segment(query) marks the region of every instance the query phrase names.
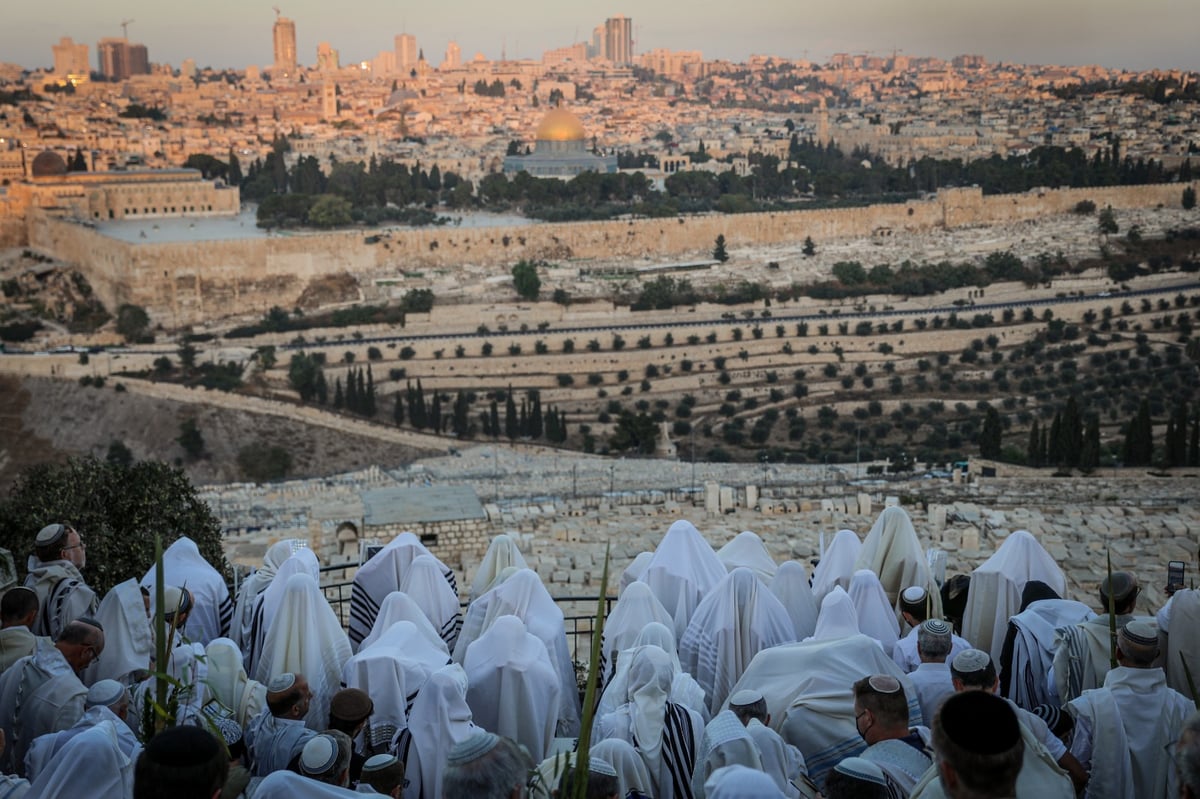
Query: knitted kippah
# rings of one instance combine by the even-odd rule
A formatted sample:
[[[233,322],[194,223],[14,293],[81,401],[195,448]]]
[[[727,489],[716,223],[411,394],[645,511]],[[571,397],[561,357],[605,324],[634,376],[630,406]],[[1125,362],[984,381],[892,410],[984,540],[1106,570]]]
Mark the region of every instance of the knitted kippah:
[[[126,693],[126,687],[114,679],[99,680],[88,690],[85,702],[85,707],[111,706],[119,701]]]
[[[907,602],[915,604],[925,601],[927,594],[926,590],[920,586],[912,586],[905,589],[902,593],[902,599]]]
[[[1016,715],[1006,700],[984,691],[964,691],[953,695],[946,699],[939,711],[941,727],[951,741],[969,752],[982,755],[994,755],[1006,752],[1016,745],[1021,739],[1020,727]]]
[[[926,633],[937,636],[949,636],[951,633],[951,628],[945,621],[938,619],[929,619],[922,623],[921,627]]]
[[[589,772],[617,778],[618,774],[612,764],[601,758],[595,757],[589,757]]]
[[[480,730],[463,740],[455,744],[451,750],[447,759],[447,765],[462,765],[472,762],[486,754],[498,745],[501,737],[490,732]]]
[[[243,732],[241,726],[231,718],[218,717],[212,720],[226,745],[226,746],[232,746],[243,739]]]
[[[1118,643],[1122,652],[1133,656],[1139,660],[1146,661],[1154,660],[1159,651],[1157,628],[1146,620],[1136,619],[1130,621],[1118,631]]]
[[[892,676],[888,675],[879,674],[870,676],[868,683],[869,687],[878,693],[887,694],[892,694],[902,690],[902,685],[899,680]]]
[[[874,763],[861,757],[850,757],[842,760],[834,766],[834,770],[858,780],[886,787],[887,781],[880,767]]]
[[[952,662],[952,669],[962,674],[969,674],[985,670],[991,662],[990,657],[987,653],[977,649],[968,649],[956,656]]]
[[[37,534],[35,538],[35,545],[39,547],[49,546],[54,543],[61,537],[66,536],[68,528],[64,525],[59,523],[55,523],[43,527]]]
[[[1111,577],[1105,577],[1100,586],[1100,591],[1103,596],[1112,598],[1114,604],[1121,604],[1128,600],[1136,591],[1138,587],[1136,577],[1129,572],[1119,571],[1111,573]]]
[[[760,701],[764,698],[762,693],[755,689],[742,689],[733,694],[728,701],[731,706],[741,707],[754,704]]]
[[[302,750],[299,761],[299,765],[301,772],[307,775],[321,775],[327,773],[334,765],[338,757],[338,746],[336,740],[331,736],[322,734],[311,738],[305,745]]]
[[[221,747],[214,736],[205,730],[195,726],[185,725],[165,729],[151,740],[144,749],[145,756],[152,762],[164,766],[182,768],[200,765],[214,758]]]
[[[268,693],[278,693],[286,691],[290,689],[295,685],[296,679],[295,674],[291,673],[282,673],[270,679],[267,686]]]
[[[384,753],[374,755],[365,761],[362,770],[362,774],[367,774],[385,769],[397,763],[398,759],[395,755]]]

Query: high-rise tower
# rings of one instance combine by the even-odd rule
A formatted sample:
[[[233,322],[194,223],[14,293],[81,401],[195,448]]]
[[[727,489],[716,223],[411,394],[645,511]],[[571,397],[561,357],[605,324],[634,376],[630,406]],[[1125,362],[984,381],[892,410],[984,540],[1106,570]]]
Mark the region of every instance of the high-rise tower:
[[[396,36],[394,41],[396,58],[396,66],[398,71],[407,74],[416,66],[418,59],[418,51],[416,37],[411,34],[401,34]]]
[[[68,81],[74,83],[87,81],[89,76],[90,68],[88,46],[82,43],[76,45],[70,37],[63,37],[57,45],[52,45],[56,76],[59,81]]]
[[[615,65],[631,65],[633,60],[633,32],[632,19],[619,14],[605,21],[605,57]]]
[[[284,17],[278,16],[273,26],[274,60],[273,71],[287,75],[295,74],[297,65],[296,29],[294,21]]]
[[[443,63],[441,68],[446,69],[454,69],[460,67],[462,63],[461,48],[455,41],[450,41],[447,46]]]

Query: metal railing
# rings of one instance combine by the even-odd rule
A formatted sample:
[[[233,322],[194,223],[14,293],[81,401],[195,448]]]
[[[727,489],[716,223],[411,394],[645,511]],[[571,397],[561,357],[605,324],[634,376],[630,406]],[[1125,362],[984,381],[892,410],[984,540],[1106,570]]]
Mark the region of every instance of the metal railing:
[[[592,634],[594,629],[596,605],[600,598],[599,594],[577,596],[551,596],[556,604],[563,610],[565,628],[573,659],[586,663],[589,658]],[[359,567],[357,563],[326,565],[320,568],[322,592],[344,627],[348,624],[353,581],[348,574]],[[605,619],[610,613],[618,597],[610,595],[605,597]],[[464,613],[469,603],[462,601]],[[331,581],[330,575],[337,575]]]

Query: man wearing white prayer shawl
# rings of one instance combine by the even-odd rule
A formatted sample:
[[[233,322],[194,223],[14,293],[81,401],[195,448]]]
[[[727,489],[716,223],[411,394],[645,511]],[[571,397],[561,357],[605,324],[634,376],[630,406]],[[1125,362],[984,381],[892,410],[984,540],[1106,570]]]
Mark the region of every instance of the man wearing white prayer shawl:
[[[14,586],[4,592],[0,601],[0,674],[19,659],[35,653],[39,637],[31,632],[30,627],[35,621],[39,612],[37,593],[33,589],[23,586]]]
[[[41,641],[34,654],[18,661],[0,676],[0,726],[7,744],[0,759],[0,768],[5,773],[23,776],[25,755],[33,739],[41,735],[69,729],[83,716],[87,690],[76,675],[104,651],[104,632],[94,625],[94,621],[81,619],[68,623],[54,645]]]
[[[560,684],[557,732],[559,736],[572,736],[578,734],[580,719],[580,705],[573,664],[568,649],[562,611],[554,601],[535,572],[523,568],[469,605],[465,621],[452,655],[454,662],[461,664],[464,660],[467,648],[501,616],[510,615],[518,617],[525,625],[527,632],[536,636],[545,644]]]
[[[802,564],[796,561],[785,561],[779,567],[769,586],[770,590],[780,601],[792,620],[795,633],[795,640],[800,641],[812,635],[815,630],[818,613],[818,606],[809,584],[808,577]]]
[[[467,677],[459,665],[451,665],[434,672],[419,692],[413,706],[408,727],[400,732],[394,746],[395,755],[406,762],[406,778],[408,784],[403,793],[404,799],[443,799],[442,780],[447,758],[455,744],[468,738],[480,729],[473,722],[471,711],[466,699]]]
[[[1186,661],[1193,670],[1193,680],[1197,677],[1198,668],[1190,665],[1200,663],[1200,589],[1176,589],[1167,602],[1156,615],[1159,633],[1165,640],[1165,646],[1161,647],[1166,654],[1163,664],[1169,686],[1186,695],[1190,694],[1186,673],[1181,664]]]
[[[133,796],[133,766],[134,762],[121,742],[119,727],[125,727],[122,722],[107,721],[88,728],[66,742],[47,766],[32,782],[28,796],[44,798],[78,796],[98,797],[102,799],[122,799]]]
[[[797,748],[785,743],[776,731],[770,728],[770,716],[767,711],[765,699],[760,692],[745,689],[730,696],[729,710],[736,715],[757,747],[762,764],[762,770],[771,777],[784,795],[790,799],[798,799],[803,795],[799,786],[805,786],[804,795],[815,795],[815,786],[807,779],[807,769],[802,755]]]
[[[805,641],[825,641],[859,635],[857,610],[849,596],[840,586],[836,586],[823,598],[813,635]]]
[[[1091,619],[1096,615],[1084,603],[1058,598],[1029,598],[1038,595],[1053,596],[1049,587],[1037,581],[1029,581],[1022,593],[1022,610],[1009,620],[1009,628],[999,663],[1001,670],[1001,695],[1013,700],[1020,707],[1029,710],[1043,704],[1053,704],[1049,687],[1049,680],[1054,658],[1057,630]]]
[[[877,574],[891,604],[898,608],[900,591],[909,586],[921,586],[929,592],[931,617],[940,617],[942,613],[940,591],[930,572],[926,553],[919,540],[908,514],[898,506],[884,508],[874,523],[863,544],[855,563],[855,569],[868,568]]]
[[[277,676],[268,684],[267,707],[247,725],[244,731],[244,741],[251,772],[255,776],[262,777],[279,770],[294,768],[304,746],[317,732],[306,727],[304,722],[312,696],[307,680],[303,674],[284,673]]]
[[[255,675],[264,644],[266,635],[283,602],[289,578],[296,574],[308,574],[319,586],[320,576],[320,563],[310,549],[300,548],[280,566],[270,584],[261,593],[256,600],[248,643],[242,646],[245,667],[248,674]]]
[[[740,765],[759,771],[763,771],[761,757],[756,745],[737,716],[729,710],[722,710],[706,725],[702,736],[692,782],[693,793],[696,799],[702,799],[705,795],[705,783],[712,773],[725,766]]]
[[[373,754],[386,751],[396,733],[407,726],[409,713],[420,689],[432,673],[448,664],[450,658],[439,638],[436,645],[427,639],[415,625],[406,621],[398,621],[370,646],[363,648],[347,661],[342,673],[342,682],[346,687],[360,689],[370,696],[374,706],[365,731],[366,753]]]
[[[211,698],[207,685],[207,660],[204,647],[197,643],[186,643],[171,649],[164,672],[168,678],[167,694],[171,702],[177,705],[175,717],[178,724],[203,725],[202,708]],[[147,711],[145,706],[154,702],[156,678],[150,677],[132,688],[133,712],[135,719],[143,719]]]
[[[673,673],[670,701],[696,711],[706,721],[710,718],[704,691],[689,673],[682,671],[671,627],[653,621],[645,627],[635,640],[632,647],[618,653],[615,672],[603,692],[594,717],[598,719],[602,715],[617,710],[626,700],[630,664],[637,649],[646,646],[655,646],[663,650],[671,660]]]
[[[262,711],[266,702],[266,686],[258,681],[249,679],[244,669],[240,651],[230,638],[216,638],[205,649],[208,670],[207,683],[209,695],[225,709],[233,720],[243,728]]]
[[[673,619],[662,606],[648,586],[640,582],[634,582],[622,593],[605,622],[601,647],[601,673],[605,684],[615,673],[615,653],[632,647],[636,638],[649,623],[657,623],[673,627]]]
[[[952,650],[950,626],[942,620],[927,620],[918,627],[918,650],[922,663],[908,674],[915,688],[923,719],[932,720],[939,705],[955,692],[950,666],[947,661]]]
[[[769,584],[776,574],[778,567],[758,535],[750,531],[743,531],[736,536],[717,551],[717,556],[731,573],[737,567],[749,568],[765,584]]]
[[[472,710],[473,720],[478,726],[522,744],[536,763],[547,757],[554,738],[557,721],[560,687],[545,646],[537,637],[527,633],[523,623],[514,616],[499,617],[468,649],[463,665],[468,681],[467,701]]]
[[[468,601],[472,601],[487,591],[503,571],[508,567],[527,568],[527,563],[513,538],[506,534],[499,534],[492,539],[470,586]]]
[[[1187,718],[1195,709],[1191,701],[1167,686],[1163,670],[1152,665],[1159,656],[1157,632],[1150,622],[1135,620],[1126,624],[1118,634],[1117,653],[1118,667],[1108,672],[1102,688],[1086,691],[1066,706],[1076,721],[1070,752],[1091,772],[1084,799],[1105,799],[1135,796],[1141,799],[1172,799],[1178,795],[1178,777],[1171,753]]]
[[[450,654],[445,641],[433,626],[426,614],[414,600],[402,591],[393,591],[384,601],[370,633],[359,645],[359,651],[364,650],[375,642],[394,624],[399,621],[409,621],[436,647]]]
[[[56,640],[67,625],[77,618],[94,616],[98,606],[98,596],[84,581],[80,571],[86,567],[86,547],[79,533],[71,525],[55,523],[42,528],[35,537],[35,550],[28,560],[28,572],[24,584],[38,594],[39,612],[30,631],[35,635],[44,636]]]
[[[251,630],[254,612],[259,596],[272,581],[279,568],[296,550],[307,547],[307,542],[300,539],[284,539],[270,546],[265,553],[263,565],[244,579],[239,587],[229,637],[242,649],[247,648],[251,640]]]
[[[105,657],[92,662],[82,673],[81,678],[85,685],[92,685],[101,680],[113,679],[128,685],[138,682],[150,668],[154,650],[153,633],[141,590],[136,580],[130,579],[113,586],[101,601],[96,618],[105,631],[107,651]]]
[[[181,633],[191,641],[207,645],[211,640],[229,635],[234,613],[234,605],[224,578],[200,553],[194,541],[185,536],[173,542],[163,553],[164,578],[167,584],[186,588],[192,595],[193,604]],[[141,585],[149,590],[152,601],[155,594],[156,569],[152,567],[142,578]]]
[[[895,612],[874,572],[867,569],[861,569],[854,572],[848,593],[855,606],[859,631],[879,641],[886,652],[892,651],[899,637],[899,628]]]
[[[314,697],[304,721],[312,730],[326,729],[329,701],[340,686],[343,667],[351,655],[349,643],[336,616],[314,580],[307,574],[295,574],[287,579],[285,595],[278,612],[266,632],[262,654],[256,667],[255,679],[269,684],[274,676],[285,673],[303,673],[308,679]]]
[[[993,659],[999,662],[1008,620],[1020,611],[1022,590],[1027,582],[1034,580],[1045,583],[1059,596],[1066,594],[1066,578],[1058,565],[1031,533],[1025,530],[1017,530],[1008,536],[992,556],[974,570],[971,577],[971,586],[963,619],[963,636],[975,647],[989,653]]]
[[[269,775],[259,783],[253,794],[254,799],[354,799],[363,795],[350,789],[325,783],[290,771],[278,771]]]
[[[622,572],[619,587],[619,595],[624,593],[625,589],[631,584],[640,580],[646,569],[653,558],[654,553],[643,551],[636,556]]]
[[[794,642],[794,628],[786,611],[775,597],[750,569],[737,567],[718,583],[698,605],[685,633],[679,642],[679,654],[682,668],[691,674],[705,691],[709,714],[715,714],[725,702],[733,686],[754,657],[759,651],[781,644]]]
[[[739,764],[735,764],[716,770],[705,784],[706,795],[711,799],[776,799],[782,795],[771,779],[763,773]]]
[[[359,567],[352,586],[350,616],[348,631],[350,641],[356,648],[370,631],[383,601],[388,594],[397,590],[404,590],[412,596],[412,591],[405,590],[402,584],[409,567],[417,557],[424,555],[434,556],[412,532],[402,532],[380,551]],[[457,602],[457,586],[453,571],[437,560],[441,572]],[[421,603],[421,599],[414,596],[415,600]],[[438,621],[431,619],[438,628]]]
[[[62,749],[70,740],[87,730],[102,724],[111,724],[123,754],[134,761],[141,750],[141,745],[126,719],[130,706],[130,694],[124,686],[111,679],[98,683],[89,690],[85,703],[86,710],[78,722],[67,730],[40,736],[33,740],[25,757],[26,775],[30,781],[36,780],[55,760]]]
[[[728,572],[723,563],[692,523],[680,519],[671,525],[656,549],[641,578],[650,588],[674,620],[674,630],[677,640],[681,639],[695,609],[711,590]]]
[[[924,588],[913,586],[901,591],[900,606],[902,624],[911,627],[906,635],[898,639],[892,650],[892,659],[907,673],[912,673],[923,663],[918,653],[918,629],[922,623],[928,619],[928,593]],[[951,625],[951,650],[946,661],[952,660],[954,656],[961,652],[971,648],[970,643],[954,633]]]
[[[596,739],[619,738],[632,744],[642,756],[654,785],[652,795],[658,799],[692,798],[691,778],[695,770],[698,740],[703,728],[703,722],[699,714],[669,701],[672,678],[672,665],[669,656],[658,647],[645,647],[636,651],[631,660],[626,703],[617,710],[598,719],[596,723]]]
[[[735,693],[745,688],[757,690],[765,698],[772,725],[786,742],[800,750],[810,778],[819,785],[823,783],[825,773],[843,758],[858,754],[866,746],[855,728],[852,685],[856,679],[873,674],[888,674],[897,678],[903,686],[908,700],[910,727],[921,723],[920,711],[911,681],[882,650],[875,640],[860,634],[845,637],[778,646],[759,653],[734,688]]]
[[[1116,616],[1116,628],[1122,627],[1134,618],[1133,613],[1139,592],[1137,579],[1132,573],[1117,570],[1102,580],[1099,589],[1099,606],[1101,614],[1082,622],[1058,628],[1056,632],[1053,668],[1053,684],[1047,686],[1053,691],[1051,704],[1064,704],[1077,697],[1084,691],[1100,687],[1110,667],[1110,620],[1108,612],[1111,584],[1111,597]]]
[[[627,742],[618,738],[611,738],[603,741],[594,742],[589,751],[590,757],[602,759],[609,763],[617,773],[619,798],[627,798],[632,790],[646,796],[650,796],[653,784],[646,768],[645,762],[634,747]]]
[[[836,587],[847,589],[856,568],[855,564],[862,549],[861,541],[856,533],[846,528],[837,532],[830,543],[824,550],[813,572],[812,589],[814,600],[819,605],[826,595]]]
[[[412,560],[401,579],[399,590],[405,593],[420,607],[446,644],[448,651],[453,651],[462,627],[462,613],[458,595],[445,578],[445,565],[431,555],[421,555]]]

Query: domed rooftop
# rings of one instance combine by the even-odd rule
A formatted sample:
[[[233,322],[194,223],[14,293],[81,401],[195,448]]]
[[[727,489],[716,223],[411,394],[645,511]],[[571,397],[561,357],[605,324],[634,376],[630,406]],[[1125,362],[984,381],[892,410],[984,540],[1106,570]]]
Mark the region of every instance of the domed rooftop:
[[[34,178],[45,177],[54,177],[66,175],[68,170],[66,161],[57,153],[47,150],[36,156],[31,164],[31,173]]]
[[[547,112],[538,127],[535,137],[537,141],[582,141],[586,139],[586,135],[583,125],[577,116],[565,109],[557,108]]]

